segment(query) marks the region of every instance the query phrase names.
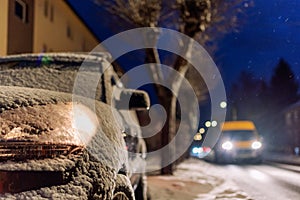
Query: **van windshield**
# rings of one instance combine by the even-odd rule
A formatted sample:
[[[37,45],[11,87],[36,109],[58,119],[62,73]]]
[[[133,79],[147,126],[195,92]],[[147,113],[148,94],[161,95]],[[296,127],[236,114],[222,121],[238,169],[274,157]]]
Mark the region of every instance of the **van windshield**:
[[[222,134],[222,138],[224,138],[232,140],[245,141],[254,139],[256,135],[255,135],[254,131],[250,130],[236,130],[232,131],[223,131]]]

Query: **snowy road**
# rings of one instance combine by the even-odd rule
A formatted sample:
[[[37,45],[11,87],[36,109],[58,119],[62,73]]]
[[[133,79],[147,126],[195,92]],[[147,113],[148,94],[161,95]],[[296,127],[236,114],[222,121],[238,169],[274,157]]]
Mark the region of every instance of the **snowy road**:
[[[231,181],[252,198],[250,199],[261,200],[283,200],[293,200],[300,199],[300,167],[292,166],[288,165],[270,164],[263,164],[259,165],[213,165],[219,173],[223,174],[224,178]]]
[[[218,165],[192,158],[185,161],[178,166],[173,176],[149,176],[148,179],[152,200],[163,200],[168,199],[177,200],[181,199],[190,200],[227,200],[231,199],[238,200],[296,200],[300,199],[300,167],[288,165],[267,163],[259,165],[234,165],[230,164],[226,165]]]

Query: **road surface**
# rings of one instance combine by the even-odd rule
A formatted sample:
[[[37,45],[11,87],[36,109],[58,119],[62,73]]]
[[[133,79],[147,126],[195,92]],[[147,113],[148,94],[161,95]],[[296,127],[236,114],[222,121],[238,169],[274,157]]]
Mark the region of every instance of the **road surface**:
[[[236,184],[239,188],[245,192],[252,198],[255,200],[296,200],[300,199],[300,166],[295,166],[269,163],[265,163],[260,165],[216,165],[212,164],[225,178],[230,180]]]

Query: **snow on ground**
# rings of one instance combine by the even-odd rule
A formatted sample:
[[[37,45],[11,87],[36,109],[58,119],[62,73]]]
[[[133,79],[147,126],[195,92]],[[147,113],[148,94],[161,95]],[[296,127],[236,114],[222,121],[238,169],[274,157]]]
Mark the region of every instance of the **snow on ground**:
[[[179,165],[176,170],[173,176],[148,176],[148,182],[151,199],[156,200],[164,200],[168,199],[179,200],[185,199],[186,200],[212,200],[216,199],[247,200],[251,199],[248,195],[239,189],[234,183],[230,181],[225,179],[226,175],[221,173],[216,167],[208,163],[194,159],[188,159]]]

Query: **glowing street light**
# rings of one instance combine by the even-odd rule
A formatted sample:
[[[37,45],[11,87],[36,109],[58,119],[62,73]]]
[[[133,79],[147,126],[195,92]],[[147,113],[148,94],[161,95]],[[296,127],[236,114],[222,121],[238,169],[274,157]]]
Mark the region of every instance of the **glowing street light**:
[[[199,131],[200,134],[204,134],[205,133],[205,129],[204,128],[200,128]]]
[[[218,123],[217,124],[217,120],[216,122],[215,120],[211,122],[211,126],[214,127],[216,127]]]
[[[211,122],[210,121],[206,121],[205,124],[205,125],[208,129],[211,125]]]
[[[194,136],[194,140],[197,141],[201,140],[202,139],[202,135],[199,133],[198,133]]]
[[[223,100],[220,104],[221,109],[222,108],[226,108],[227,107],[227,103],[224,101]]]

